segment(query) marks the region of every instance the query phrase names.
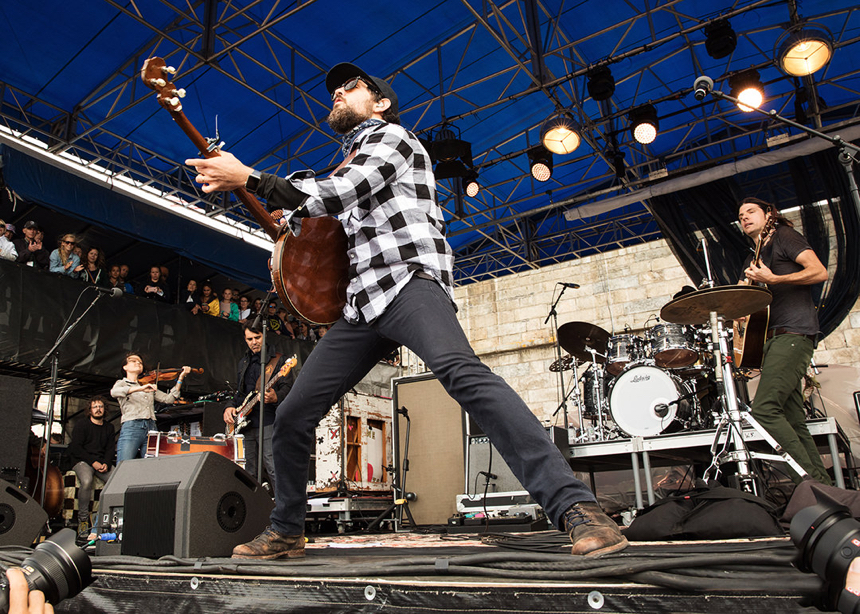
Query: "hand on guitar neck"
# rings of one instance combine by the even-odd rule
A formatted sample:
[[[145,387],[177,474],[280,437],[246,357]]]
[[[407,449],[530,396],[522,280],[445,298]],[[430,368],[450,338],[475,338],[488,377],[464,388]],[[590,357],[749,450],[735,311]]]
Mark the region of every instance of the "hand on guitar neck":
[[[244,187],[249,176],[254,169],[245,165],[229,152],[221,151],[219,156],[210,158],[197,158],[185,160],[185,164],[194,167],[199,174],[194,178],[196,182],[202,184],[202,192],[209,193],[223,191],[233,191]]]

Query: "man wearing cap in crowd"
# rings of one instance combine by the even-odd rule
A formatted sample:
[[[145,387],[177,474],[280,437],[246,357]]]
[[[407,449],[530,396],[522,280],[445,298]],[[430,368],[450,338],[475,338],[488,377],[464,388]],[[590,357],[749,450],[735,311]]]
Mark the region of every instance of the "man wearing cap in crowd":
[[[0,219],[0,258],[8,260],[17,260],[17,251],[13,244],[6,235],[6,230],[7,226],[4,220]]]
[[[307,473],[314,428],[323,415],[379,361],[403,344],[421,357],[447,391],[485,431],[521,484],[530,492],[556,526],[570,534],[573,554],[594,555],[619,551],[628,545],[615,523],[603,513],[589,488],[574,476],[570,467],[536,418],[512,388],[477,358],[458,322],[453,297],[453,253],[444,237],[445,223],[437,201],[431,159],[415,135],[399,125],[398,98],[388,83],[344,62],[328,72],[325,83],[334,104],[327,122],[342,139],[342,152],[348,162],[327,178],[319,178],[311,171],[299,171],[285,178],[251,169],[226,152],[212,159],[190,159],[205,193],[243,188],[266,199],[270,208],[281,208],[286,216],[339,216],[347,235],[350,279],[343,314],[307,358],[288,397],[278,407],[273,439],[277,483],[276,502],[269,527],[255,539],[234,549],[234,557],[260,559],[303,556]]]
[[[18,254],[17,261],[26,265],[42,269],[47,269],[49,265],[50,252],[42,246],[42,242],[36,238],[39,227],[35,221],[31,220],[23,224],[22,234],[25,236],[15,241],[14,244]]]

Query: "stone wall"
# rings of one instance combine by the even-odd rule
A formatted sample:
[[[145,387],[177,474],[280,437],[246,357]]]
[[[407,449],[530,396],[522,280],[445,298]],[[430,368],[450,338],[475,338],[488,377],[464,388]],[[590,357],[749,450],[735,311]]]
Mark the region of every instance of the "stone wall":
[[[700,280],[690,280],[663,239],[519,274],[460,287],[455,292],[462,325],[476,352],[487,365],[508,381],[540,419],[549,421],[559,402],[558,375],[548,370],[555,357],[554,333],[551,323],[544,324],[552,303],[557,281],[581,284],[579,289],[567,289],[557,307],[559,325],[576,321],[588,322],[616,334],[628,327],[639,335],[649,322],[684,284],[697,285]],[[820,344],[814,359],[819,363],[831,363],[860,367],[860,301],[841,326]],[[563,373],[568,382],[571,371]]]

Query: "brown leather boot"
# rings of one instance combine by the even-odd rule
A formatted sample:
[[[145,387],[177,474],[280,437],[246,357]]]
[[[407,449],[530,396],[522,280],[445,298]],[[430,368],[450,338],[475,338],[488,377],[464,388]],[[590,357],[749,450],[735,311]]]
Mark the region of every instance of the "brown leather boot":
[[[286,535],[278,532],[270,526],[250,542],[236,546],[233,550],[232,558],[247,559],[262,559],[295,558],[305,556],[305,541],[304,534],[294,535]]]
[[[628,546],[628,541],[621,533],[616,523],[605,514],[596,502],[578,502],[570,507],[563,515],[566,530],[573,544],[571,554],[578,555],[597,556],[621,551]]]

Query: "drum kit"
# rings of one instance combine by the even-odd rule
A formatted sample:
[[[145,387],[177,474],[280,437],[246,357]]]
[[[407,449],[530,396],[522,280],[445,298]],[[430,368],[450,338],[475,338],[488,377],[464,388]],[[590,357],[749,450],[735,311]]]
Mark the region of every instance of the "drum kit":
[[[579,415],[579,426],[576,442],[604,441],[628,437],[648,437],[669,433],[716,428],[711,465],[705,473],[705,480],[725,462],[737,462],[736,486],[751,493],[759,489],[750,463],[754,458],[785,462],[802,476],[806,472],[786,453],[776,455],[750,452],[744,442],[743,429],[750,426],[779,453],[780,449],[775,441],[751,416],[746,405],[739,401],[735,381],[739,376],[732,365],[731,326],[724,323],[767,308],[773,298],[769,290],[757,286],[727,285],[694,290],[667,303],[661,310],[659,320],[640,336],[626,332],[614,336],[601,327],[585,322],[569,322],[558,328],[558,344],[569,353],[552,363],[551,370],[572,370],[574,383],[569,396]]]

